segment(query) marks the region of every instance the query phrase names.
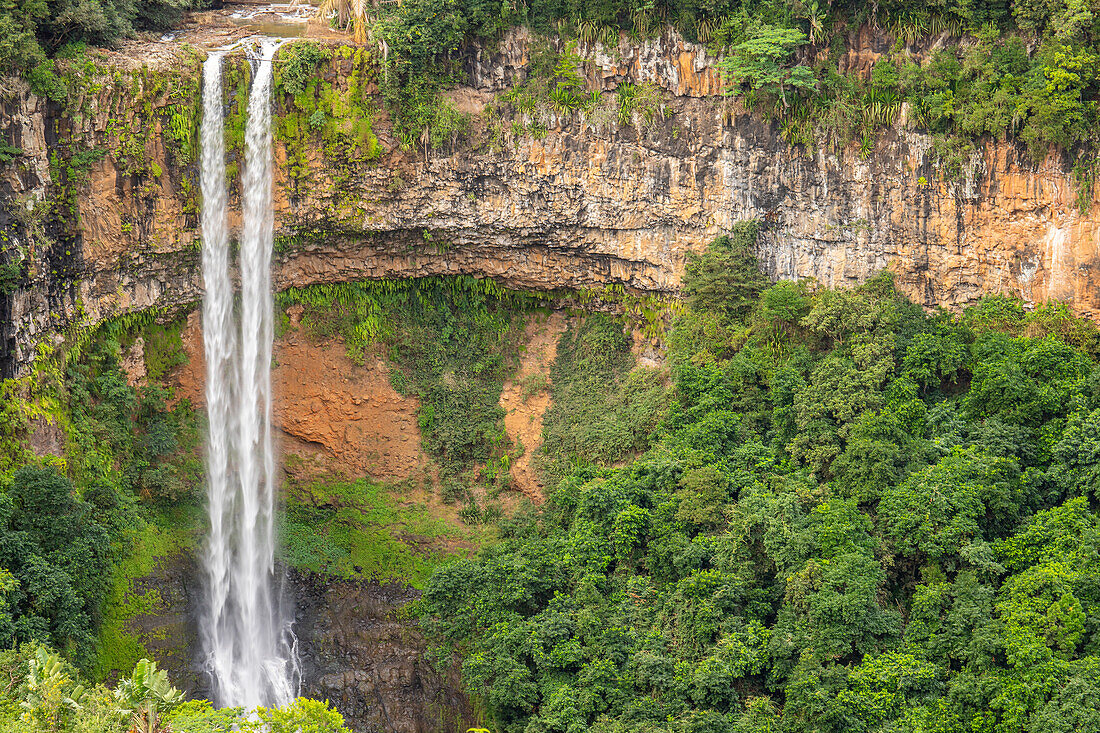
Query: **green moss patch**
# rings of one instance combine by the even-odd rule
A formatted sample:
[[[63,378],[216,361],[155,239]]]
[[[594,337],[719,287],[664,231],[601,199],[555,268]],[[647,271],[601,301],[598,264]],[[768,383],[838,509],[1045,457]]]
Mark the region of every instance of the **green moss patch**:
[[[365,479],[347,482],[317,483],[292,491],[280,523],[281,559],[286,565],[343,578],[365,577],[385,581],[399,581],[421,589],[436,567],[461,554],[481,537],[482,532],[463,527],[442,517],[424,504],[403,501],[394,488]]]

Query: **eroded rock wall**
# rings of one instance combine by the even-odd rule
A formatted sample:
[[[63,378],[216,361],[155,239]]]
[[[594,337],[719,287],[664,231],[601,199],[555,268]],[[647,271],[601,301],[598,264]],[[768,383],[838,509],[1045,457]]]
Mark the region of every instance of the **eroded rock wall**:
[[[280,453],[306,459],[319,458],[330,464],[329,469],[351,477],[368,476],[380,480],[399,482],[422,471],[426,463],[418,421],[419,400],[399,394],[390,383],[390,366],[378,349],[370,352],[362,364],[351,361],[341,340],[314,340],[299,328],[300,306],[292,307],[289,322],[273,344],[273,425],[278,432]],[[188,360],[171,374],[174,400],[187,399],[196,409],[205,409],[205,366],[199,309],[189,313],[180,337]]]
[[[446,733],[465,730],[475,724],[476,716],[461,690],[456,668],[442,674],[431,667],[425,656],[426,642],[412,624],[395,616],[400,608],[420,595],[406,586],[362,581],[334,581],[311,575],[293,574],[293,583],[297,603],[296,628],[304,673],[303,696],[330,700],[341,712],[353,730],[363,733]]]
[[[469,135],[441,149],[400,150],[370,83],[362,86],[384,154],[377,161],[352,164],[336,159],[320,137],[291,151],[277,139],[276,221],[282,244],[275,257],[276,287],[354,279],[467,273],[490,276],[519,289],[589,288],[617,282],[641,291],[676,293],[686,256],[740,220],[758,217],[766,223],[757,254],[773,278],[815,278],[828,286],[855,283],[888,266],[896,272],[898,285],[923,305],[962,306],[989,292],[1013,292],[1030,301],[1064,300],[1083,315],[1100,315],[1100,214],[1079,212],[1076,184],[1057,156],[1037,166],[1012,144],[986,144],[969,162],[960,178],[949,178],[935,167],[930,137],[901,127],[881,135],[870,154],[787,146],[777,129],[722,98],[714,59],[701,47],[668,34],[641,44],[583,49],[590,83],[608,93],[622,82],[650,82],[664,90],[664,116],[639,127],[584,120],[580,113],[553,119],[545,135],[513,135],[507,123],[495,129],[483,112],[492,97],[525,74],[530,38],[517,30],[492,52],[472,51],[467,64],[471,84],[450,95],[475,118]],[[31,266],[26,283],[8,299],[5,355],[11,373],[26,369],[41,334],[88,326],[114,315],[150,307],[174,310],[201,297],[194,195],[199,175],[194,164],[181,165],[155,134],[142,151],[152,163],[136,176],[112,154],[93,164],[80,188],[76,262],[67,281],[59,284],[47,265]],[[60,112],[26,94],[4,107],[0,126],[32,139],[16,169],[4,170],[8,202],[49,188],[48,133]],[[118,105],[107,88],[79,121],[90,140],[104,140]],[[325,83],[346,91],[357,57],[338,54],[322,72]],[[868,48],[845,62],[862,69],[880,39],[864,32]],[[194,56],[177,54],[175,62],[200,72]]]

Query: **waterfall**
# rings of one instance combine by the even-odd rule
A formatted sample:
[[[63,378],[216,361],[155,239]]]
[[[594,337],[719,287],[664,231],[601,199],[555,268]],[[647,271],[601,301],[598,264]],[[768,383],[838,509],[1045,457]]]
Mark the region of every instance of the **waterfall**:
[[[203,66],[203,114],[201,126],[202,262],[204,283],[203,330],[206,371],[205,395],[208,420],[208,432],[206,445],[208,505],[210,525],[204,561],[206,576],[206,617],[202,619],[203,646],[216,684],[229,677],[231,660],[218,652],[223,646],[221,621],[227,614],[230,590],[231,543],[236,491],[231,452],[235,434],[233,402],[236,382],[235,367],[236,338],[233,319],[233,292],[230,272],[226,209],[225,161],[221,74],[221,55],[212,53]]]
[[[274,560],[275,459],[270,425],[273,312],[270,273],[273,224],[271,107],[272,61],[280,42],[263,41],[249,97],[244,173],[242,179],[242,230],[240,240],[240,326],[235,327],[226,212],[225,161],[220,54],[212,54],[204,64],[204,111],[201,129],[203,269],[204,282],[203,325],[207,375],[206,394],[209,429],[207,442],[209,533],[204,560],[207,590],[202,630],[206,664],[214,682],[216,702],[223,706],[285,705],[295,697],[300,677],[290,618],[280,602]]]

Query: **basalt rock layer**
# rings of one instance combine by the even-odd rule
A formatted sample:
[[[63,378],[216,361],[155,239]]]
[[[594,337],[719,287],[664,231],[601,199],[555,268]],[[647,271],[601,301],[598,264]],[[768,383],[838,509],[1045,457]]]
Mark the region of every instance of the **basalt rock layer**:
[[[461,692],[456,668],[444,675],[434,670],[425,658],[425,641],[416,629],[395,617],[396,610],[418,597],[418,592],[401,585],[370,582],[340,581],[296,574],[292,578],[298,604],[297,624],[304,679],[302,695],[329,700],[341,711],[352,730],[367,732],[382,731],[397,733],[434,733],[467,730],[477,718]]]
[[[1011,143],[988,143],[953,177],[936,168],[930,137],[900,125],[880,136],[871,152],[788,147],[777,128],[722,98],[714,59],[703,48],[667,34],[641,44],[583,49],[590,86],[609,92],[623,82],[652,83],[663,91],[663,115],[625,126],[575,114],[552,116],[544,134],[517,133],[485,110],[495,95],[524,77],[530,46],[528,34],[516,30],[491,52],[471,51],[466,63],[469,84],[448,96],[473,118],[469,133],[439,148],[399,149],[370,77],[376,70],[367,52],[340,50],[318,72],[322,83],[371,111],[380,156],[350,158],[318,132],[303,131],[292,140],[277,134],[276,227],[280,235],[274,277],[277,288],[362,278],[473,274],[525,289],[587,289],[615,282],[643,292],[676,293],[685,257],[744,218],[764,221],[757,254],[773,278],[814,278],[826,285],[850,284],[890,267],[899,286],[920,304],[959,307],[991,292],[1017,293],[1028,301],[1062,300],[1086,316],[1100,314],[1100,214],[1082,213],[1074,179],[1055,154],[1038,166]],[[142,69],[125,52],[102,55],[103,83],[87,84],[65,108],[19,92],[0,108],[0,127],[23,154],[0,173],[0,191],[16,217],[5,213],[7,260],[22,262],[24,277],[15,291],[4,296],[0,363],[6,375],[25,373],[43,336],[78,332],[115,315],[156,307],[170,312],[201,297],[195,209],[198,171],[182,150],[176,124],[196,124],[197,108],[176,83],[157,86],[157,76],[170,66],[182,79],[197,79],[201,54],[166,50]],[[74,211],[35,241],[28,211],[62,189]],[[50,162],[58,139],[75,148],[104,151],[76,175]],[[853,69],[867,68],[882,40],[863,30],[861,51],[844,60]],[[136,141],[118,144],[119,130],[146,130]],[[227,110],[236,104],[234,85],[228,84]],[[278,113],[285,116],[291,97],[283,96]]]

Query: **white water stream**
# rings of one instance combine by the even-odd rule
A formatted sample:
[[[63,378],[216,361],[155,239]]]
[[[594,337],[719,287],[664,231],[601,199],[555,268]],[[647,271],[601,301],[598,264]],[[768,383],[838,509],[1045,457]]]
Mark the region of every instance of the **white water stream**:
[[[204,282],[203,327],[206,362],[206,397],[209,426],[207,445],[209,532],[204,561],[207,586],[202,631],[207,668],[213,680],[216,702],[222,706],[256,707],[288,704],[296,696],[300,677],[290,615],[283,606],[274,561],[275,458],[270,424],[273,311],[270,272],[273,225],[271,105],[272,61],[280,41],[264,40],[254,68],[246,129],[246,148],[241,190],[243,222],[240,240],[240,325],[235,325],[226,210],[227,200],[220,54],[213,52],[204,65],[204,110],[201,130],[203,270]]]

